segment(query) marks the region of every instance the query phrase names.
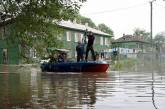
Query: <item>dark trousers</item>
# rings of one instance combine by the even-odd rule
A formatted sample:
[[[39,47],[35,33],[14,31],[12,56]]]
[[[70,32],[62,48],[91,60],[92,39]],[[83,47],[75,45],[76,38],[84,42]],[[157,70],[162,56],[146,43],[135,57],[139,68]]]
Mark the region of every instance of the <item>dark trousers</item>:
[[[104,53],[101,53],[101,58],[104,58]]]
[[[86,55],[85,59],[87,62],[88,56],[89,51],[91,51],[93,60],[95,61],[96,60],[95,53],[94,51],[93,46],[87,46],[86,51]]]
[[[77,58],[77,62],[81,61],[79,60],[83,61],[84,57],[83,59],[83,55],[78,55]]]

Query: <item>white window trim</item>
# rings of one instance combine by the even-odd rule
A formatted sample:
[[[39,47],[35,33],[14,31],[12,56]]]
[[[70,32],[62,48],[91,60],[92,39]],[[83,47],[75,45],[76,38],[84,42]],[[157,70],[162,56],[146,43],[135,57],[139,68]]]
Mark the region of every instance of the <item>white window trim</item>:
[[[31,58],[37,58],[37,56],[36,49],[31,48],[29,52],[31,54],[29,54]]]
[[[75,35],[75,42],[78,42],[78,33],[75,33],[74,37]]]
[[[105,45],[109,45],[108,40],[108,38],[105,38]]]
[[[83,36],[83,34],[81,33],[75,33],[75,42],[79,42],[78,41],[82,42]]]
[[[66,33],[67,41],[71,41],[71,35],[70,31],[67,31]]]
[[[100,37],[100,45],[104,45],[103,41],[103,37]]]
[[[81,35],[80,34],[81,40],[81,42],[82,40],[83,42],[84,34],[80,33]]]
[[[75,50],[75,59],[77,56],[77,52]]]

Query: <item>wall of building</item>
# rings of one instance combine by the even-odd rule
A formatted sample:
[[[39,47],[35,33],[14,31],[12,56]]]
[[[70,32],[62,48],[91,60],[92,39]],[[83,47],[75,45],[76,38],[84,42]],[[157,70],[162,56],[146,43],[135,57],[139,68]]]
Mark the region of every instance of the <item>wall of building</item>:
[[[7,50],[7,64],[19,64],[19,47],[15,45],[9,45],[5,42],[7,41],[1,40],[0,41],[0,64],[3,64],[4,62],[3,50]]]
[[[10,43],[9,45],[5,39],[4,31],[5,29],[4,28],[0,28],[0,64],[5,64],[3,63],[10,64],[19,64],[19,49],[18,45],[12,44]],[[5,57],[3,53],[5,50],[6,54],[6,59],[3,57]],[[5,59],[7,62],[4,62]]]
[[[62,49],[63,48],[70,50],[69,54],[68,55],[69,58],[75,59],[76,57],[76,47],[77,43],[82,37],[84,37],[84,31],[76,30],[65,28],[65,32],[64,33],[60,39],[61,40],[63,44],[63,45]],[[6,63],[11,64],[19,64],[21,60],[21,58],[19,56],[19,51],[21,50],[18,45],[10,44],[8,45],[3,34],[4,32],[3,28],[0,28],[0,64],[3,64],[3,50],[6,49],[7,51],[7,58],[8,62]],[[111,48],[110,41],[111,37],[99,35],[98,34],[94,34],[95,36],[94,49],[96,52],[107,51]],[[68,41],[67,36],[67,32],[69,32],[70,36],[70,41]],[[76,37],[78,36],[81,37],[81,38],[78,38]],[[78,35],[76,36],[75,35],[76,33]],[[102,39],[102,43],[101,41]]]
[[[84,32],[80,31],[66,29],[62,38],[60,39],[63,40],[63,44],[64,48],[69,50],[71,51],[68,55],[68,57],[74,59],[76,56],[76,48],[77,42],[80,40],[76,40],[78,39],[82,40],[80,39],[82,38],[78,38],[76,39],[75,34],[79,34],[79,37],[84,37]],[[103,49],[104,51],[109,49],[111,48],[110,41],[111,37],[108,37],[94,34],[95,38],[94,46],[94,50],[97,52],[101,52]],[[68,40],[67,36],[68,37],[67,35],[69,34],[66,32],[69,32],[71,38],[69,42]],[[101,44],[100,40],[102,39],[99,37],[103,37],[103,44]]]

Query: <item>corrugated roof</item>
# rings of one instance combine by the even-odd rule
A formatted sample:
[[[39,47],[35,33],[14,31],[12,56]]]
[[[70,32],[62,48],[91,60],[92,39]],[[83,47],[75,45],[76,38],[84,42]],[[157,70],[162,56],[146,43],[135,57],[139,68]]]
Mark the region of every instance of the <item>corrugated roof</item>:
[[[112,35],[105,33],[101,31],[87,26],[80,24],[75,23],[68,21],[62,21],[58,23],[60,24],[59,25],[63,27],[77,30],[84,31],[85,32],[87,28],[88,31],[92,31],[95,35],[96,34],[107,36],[112,36]]]

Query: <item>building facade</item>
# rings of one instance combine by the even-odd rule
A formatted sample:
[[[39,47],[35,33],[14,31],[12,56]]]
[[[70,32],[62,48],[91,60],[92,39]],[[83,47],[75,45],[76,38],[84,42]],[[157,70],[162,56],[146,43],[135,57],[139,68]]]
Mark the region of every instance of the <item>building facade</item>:
[[[0,30],[0,64],[19,64],[20,59],[19,54],[19,46],[16,44],[11,43],[9,44],[6,39],[6,34],[5,36],[6,32],[5,27],[1,27]]]
[[[71,22],[65,21],[64,21],[59,24],[60,26],[61,27],[65,29],[65,31],[62,37],[61,38],[61,39],[63,43],[63,48],[70,50],[69,55],[68,53],[68,57],[73,59],[77,56],[76,53],[76,46],[78,42],[78,41],[82,41],[82,39],[86,36],[84,35],[86,31],[92,31],[95,37],[94,46],[95,53],[96,52],[100,53],[101,51],[108,52],[110,51],[111,47],[111,39],[112,35],[105,33],[101,31],[87,26],[88,25],[83,25]]]
[[[82,40],[85,37],[84,34],[87,31],[85,30],[91,31],[93,32],[95,37],[94,48],[95,51],[98,52],[104,51],[107,52],[111,49],[111,45],[110,40],[112,36],[106,33],[102,32],[98,30],[84,25],[78,24],[71,22],[65,21],[63,21],[59,23],[60,28],[63,28],[64,30],[64,34],[63,32],[62,36],[60,35],[59,39],[62,43],[63,46],[61,47],[64,49],[69,49],[68,58],[75,59],[76,55],[76,48],[77,42]],[[6,26],[0,28],[0,64],[18,64],[22,62],[22,59],[20,55],[21,48],[19,45],[15,44],[8,44],[5,37],[6,37]],[[37,54],[35,50],[29,50],[29,54],[28,55],[33,58],[37,58],[36,55]]]
[[[143,36],[141,36],[127,35],[123,34],[123,37],[120,38],[115,40],[115,41],[112,42],[112,50],[115,51],[119,51],[117,52],[121,55],[125,55],[124,56],[132,58],[136,58],[138,53],[145,53],[151,51],[151,43],[144,40]]]

